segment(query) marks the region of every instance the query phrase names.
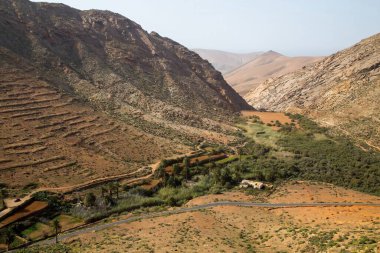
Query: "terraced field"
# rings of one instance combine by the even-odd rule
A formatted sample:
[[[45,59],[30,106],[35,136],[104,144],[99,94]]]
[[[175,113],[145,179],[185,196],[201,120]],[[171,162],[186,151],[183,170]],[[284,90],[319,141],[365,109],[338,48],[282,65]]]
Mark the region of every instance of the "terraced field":
[[[80,183],[99,178],[132,172],[145,165],[174,153],[185,151],[185,147],[177,144],[173,145],[172,141],[145,133],[114,118],[102,112],[97,111],[66,93],[57,90],[45,82],[25,79],[14,80],[1,76],[0,81],[0,181],[18,189],[30,183],[38,183],[38,187],[62,187]]]

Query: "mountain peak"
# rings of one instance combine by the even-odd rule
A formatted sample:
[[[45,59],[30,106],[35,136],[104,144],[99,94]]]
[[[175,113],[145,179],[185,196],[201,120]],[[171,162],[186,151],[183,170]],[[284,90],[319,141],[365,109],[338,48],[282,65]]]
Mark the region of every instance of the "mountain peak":
[[[265,55],[279,56],[283,56],[283,55],[275,51],[271,50],[270,50],[266,52],[261,55],[267,56]]]

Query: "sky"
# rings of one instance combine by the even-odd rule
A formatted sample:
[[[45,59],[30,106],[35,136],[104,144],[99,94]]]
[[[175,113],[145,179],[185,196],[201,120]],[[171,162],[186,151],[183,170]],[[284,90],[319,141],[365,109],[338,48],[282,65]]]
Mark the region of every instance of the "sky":
[[[241,53],[272,50],[291,56],[312,55],[329,55],[352,45],[367,37],[380,32],[380,0],[374,0],[218,0],[48,0],[48,2],[60,2],[81,10],[92,9],[108,10],[119,13],[140,24],[145,30],[158,32],[162,36],[168,37],[192,49],[197,48],[213,49]]]

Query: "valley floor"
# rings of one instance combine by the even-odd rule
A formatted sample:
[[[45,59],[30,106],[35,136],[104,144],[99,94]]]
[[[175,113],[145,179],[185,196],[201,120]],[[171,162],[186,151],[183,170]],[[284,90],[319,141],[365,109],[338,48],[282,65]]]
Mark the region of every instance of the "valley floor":
[[[75,252],[376,252],[376,248],[380,247],[380,206],[353,206],[299,207],[276,208],[225,206],[219,206],[208,209],[144,219],[119,225],[96,232],[89,230],[84,234],[68,239],[63,242]],[[380,198],[327,184],[317,183],[306,181],[290,181],[275,190],[272,194],[267,191],[246,193],[239,191],[227,192],[222,194],[202,196],[189,201],[186,206],[195,206],[220,201],[232,201],[282,203],[313,203],[330,202],[353,203],[358,202],[380,204]],[[125,215],[117,219],[125,219]]]

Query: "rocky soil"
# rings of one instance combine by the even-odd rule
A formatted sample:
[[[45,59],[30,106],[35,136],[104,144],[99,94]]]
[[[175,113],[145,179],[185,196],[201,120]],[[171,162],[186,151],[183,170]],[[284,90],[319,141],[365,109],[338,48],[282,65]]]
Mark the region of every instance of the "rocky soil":
[[[36,69],[36,74],[62,89],[80,96],[94,105],[122,116],[128,115],[138,117],[149,114],[161,119],[203,127],[207,127],[204,117],[212,118],[217,120],[229,118],[233,113],[250,107],[224,80],[221,74],[195,53],[177,43],[154,32],[148,33],[140,25],[116,13],[94,10],[80,11],[61,4],[33,3],[26,0],[6,0],[0,2],[0,29],[2,33],[0,40],[1,58],[7,58],[8,62],[18,62]]]
[[[380,109],[379,105],[380,87],[380,33],[360,42],[349,48],[332,55],[313,65],[307,66],[300,70],[280,77],[267,80],[251,91],[244,97],[250,104],[258,109],[303,113],[308,115],[326,126],[331,126],[339,132],[352,137],[380,151]]]

